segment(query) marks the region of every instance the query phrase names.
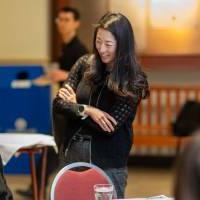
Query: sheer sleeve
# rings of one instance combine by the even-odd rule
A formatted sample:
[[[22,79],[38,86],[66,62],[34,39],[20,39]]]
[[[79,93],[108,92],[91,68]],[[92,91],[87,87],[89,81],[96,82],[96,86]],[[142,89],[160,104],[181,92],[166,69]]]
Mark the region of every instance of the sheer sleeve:
[[[113,127],[115,128],[114,132],[112,132],[112,134],[122,126],[126,121],[130,115],[135,115],[137,108],[138,102],[139,104],[139,99],[136,97],[132,98],[128,97],[124,97],[118,96],[116,101],[114,104],[107,113],[111,115],[117,122],[117,125]],[[85,121],[86,125],[94,130],[99,132],[103,132],[107,134],[108,132],[103,131],[100,126],[96,123],[90,118],[87,118]]]
[[[75,92],[79,83],[82,78],[84,70],[86,66],[85,66],[89,57],[89,55],[86,55],[82,57],[75,63],[70,72],[68,78],[64,83],[62,87],[65,87],[65,84],[67,84],[71,86]],[[79,105],[80,104],[74,103],[70,103],[65,101],[57,95],[53,102],[53,110],[54,112],[65,113],[70,114],[77,117],[81,117],[79,116],[77,116],[77,112]]]

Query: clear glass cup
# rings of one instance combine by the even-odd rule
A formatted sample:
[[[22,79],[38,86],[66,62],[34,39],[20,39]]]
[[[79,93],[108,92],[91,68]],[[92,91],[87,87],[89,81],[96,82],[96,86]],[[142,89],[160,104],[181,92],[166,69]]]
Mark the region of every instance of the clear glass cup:
[[[112,200],[113,194],[113,185],[111,184],[98,184],[94,185],[94,188],[95,200]]]

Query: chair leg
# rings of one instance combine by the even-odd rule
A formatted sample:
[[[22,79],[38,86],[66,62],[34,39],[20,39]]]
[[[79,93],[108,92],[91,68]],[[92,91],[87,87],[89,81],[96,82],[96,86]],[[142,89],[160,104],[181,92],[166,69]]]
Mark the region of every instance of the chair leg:
[[[42,158],[42,162],[41,177],[41,181],[39,195],[39,200],[44,200],[45,190],[45,185],[46,173],[47,157],[47,147],[43,147],[42,150],[42,155],[41,153]]]
[[[38,188],[36,175],[36,171],[35,158],[34,152],[29,152],[30,160],[30,168],[31,172],[32,186],[33,196],[33,200],[38,200]]]

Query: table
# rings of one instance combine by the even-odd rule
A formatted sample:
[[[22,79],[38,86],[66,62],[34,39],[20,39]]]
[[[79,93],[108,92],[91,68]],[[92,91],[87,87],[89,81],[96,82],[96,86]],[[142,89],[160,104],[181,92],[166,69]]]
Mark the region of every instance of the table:
[[[30,161],[30,171],[32,186],[33,196],[33,200],[44,200],[45,188],[45,176],[46,172],[47,154],[47,146],[31,146],[33,147],[22,148],[17,151],[17,152],[22,153],[26,153],[29,155]],[[42,175],[40,186],[41,186],[39,192],[38,189],[38,182],[36,174],[36,170],[35,155],[37,153],[41,153],[42,158],[42,162],[41,177]]]
[[[30,166],[33,194],[33,200],[44,200],[45,184],[46,165],[47,151],[48,146],[52,146],[56,147],[56,145],[53,137],[48,135],[42,134],[32,134],[28,133],[24,134],[12,133],[13,134],[7,133],[4,133],[0,134],[0,151],[4,165],[6,165],[13,155],[17,153],[26,153],[29,155],[30,161]],[[41,153],[42,158],[41,181],[41,186],[39,192],[38,189],[38,184],[36,176],[36,172],[35,155],[37,153]]]
[[[143,198],[135,198],[121,199],[116,199],[119,200],[175,200],[173,198],[167,197],[163,195],[158,195],[160,196],[155,196]]]

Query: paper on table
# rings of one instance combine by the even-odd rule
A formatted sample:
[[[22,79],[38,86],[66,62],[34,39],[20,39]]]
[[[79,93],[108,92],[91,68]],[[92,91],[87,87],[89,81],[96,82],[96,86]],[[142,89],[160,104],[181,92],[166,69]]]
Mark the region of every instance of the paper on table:
[[[147,198],[128,198],[126,199],[115,199],[118,200],[147,200]]]
[[[148,197],[147,200],[173,200],[173,198],[170,198],[164,195],[160,195],[156,196]]]
[[[116,199],[119,200],[175,200],[172,198],[170,198],[164,195],[158,195],[160,196],[155,196],[144,198],[135,198],[121,199]]]
[[[41,145],[52,146],[56,148],[56,145],[53,136],[46,135],[38,133],[39,134],[34,134],[26,133],[22,134],[14,133],[3,133],[1,134],[0,135],[0,152],[3,162],[4,165],[8,164],[7,163],[16,152],[21,148],[30,147],[34,145]]]

